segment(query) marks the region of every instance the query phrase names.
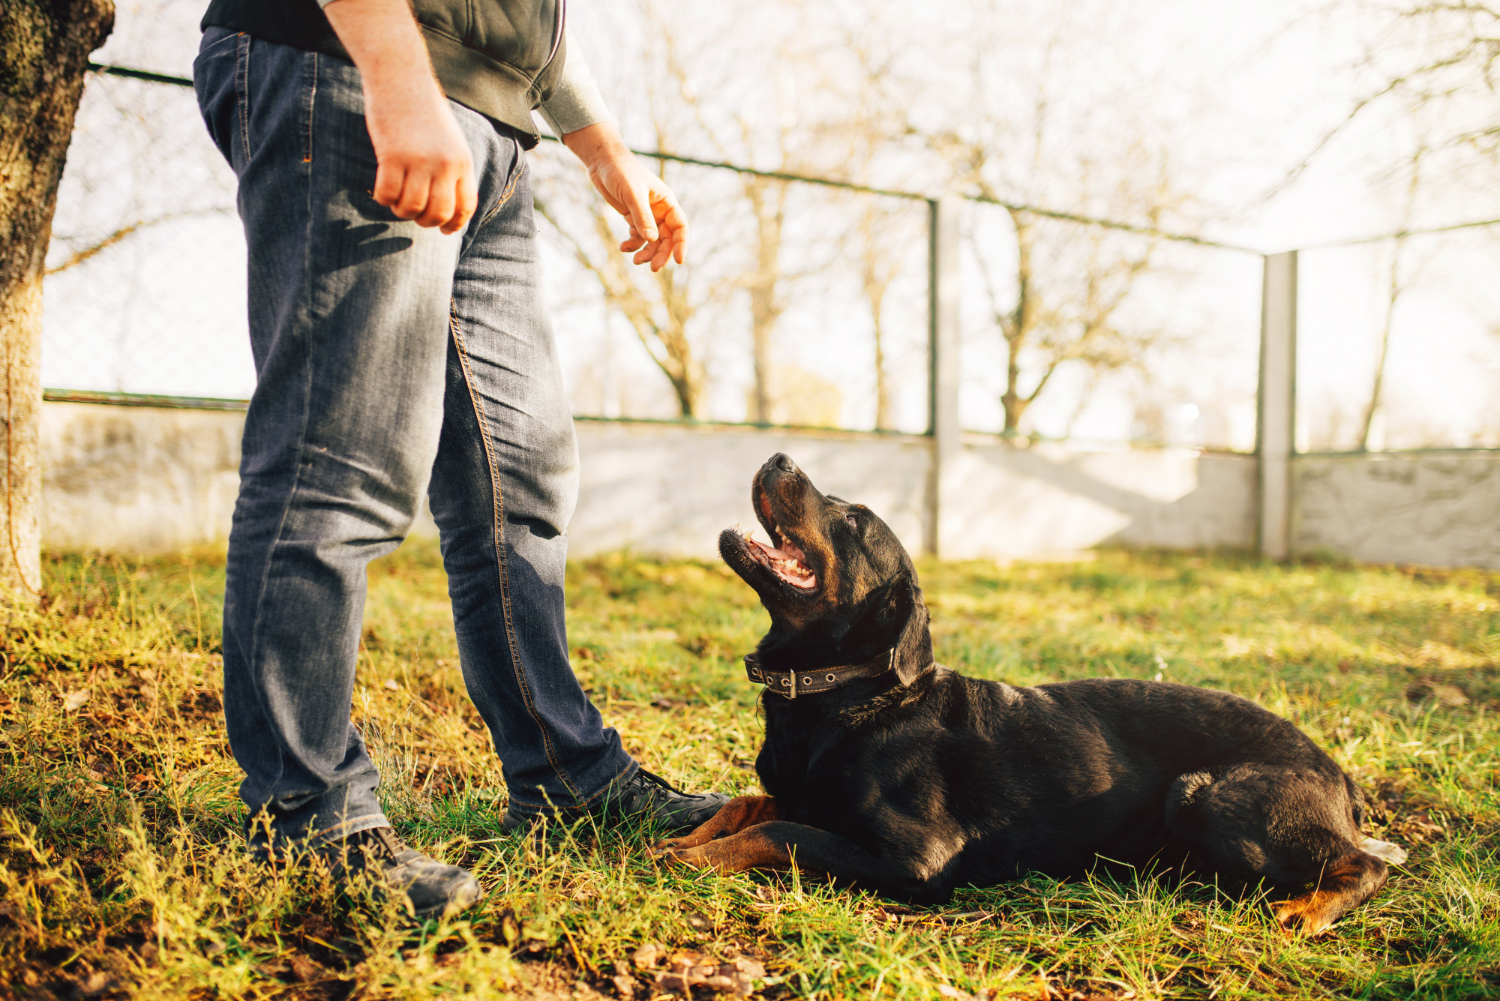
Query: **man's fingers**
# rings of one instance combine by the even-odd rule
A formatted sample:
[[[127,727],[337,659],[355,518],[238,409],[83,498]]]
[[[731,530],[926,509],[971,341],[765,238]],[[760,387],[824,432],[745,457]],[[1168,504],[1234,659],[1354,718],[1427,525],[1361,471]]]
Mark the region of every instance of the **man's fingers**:
[[[472,169],[467,169],[460,178],[457,190],[457,204],[454,214],[442,227],[442,233],[451,234],[460,231],[467,225],[477,209],[477,190],[473,177]]]
[[[418,225],[425,227],[444,226],[456,215],[458,198],[457,185],[457,178],[439,177],[434,179],[430,187],[425,207],[415,219]]]
[[[416,220],[418,224],[427,227],[438,226],[446,234],[457,232],[472,216],[477,197],[472,180],[472,167],[466,158],[462,163],[448,165],[434,176],[426,208]]]
[[[678,265],[684,263],[686,255],[689,228],[686,213],[673,196],[666,200],[667,209],[662,218],[662,229],[671,245],[671,255]]]
[[[428,171],[419,167],[415,167],[407,170],[399,199],[391,207],[391,211],[399,218],[407,220],[415,219],[424,212],[430,197],[432,185],[432,177]]]
[[[378,204],[389,207],[395,205],[401,195],[406,173],[404,166],[382,161],[378,165],[375,183],[371,193]]]
[[[630,185],[625,193],[628,200],[626,216],[634,232],[648,241],[655,241],[658,237],[658,230],[652,209],[654,192]]]

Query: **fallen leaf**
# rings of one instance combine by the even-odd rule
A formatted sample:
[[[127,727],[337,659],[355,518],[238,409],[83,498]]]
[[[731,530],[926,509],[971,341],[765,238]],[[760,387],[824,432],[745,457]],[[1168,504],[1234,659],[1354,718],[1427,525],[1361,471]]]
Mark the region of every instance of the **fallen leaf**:
[[[741,957],[725,962],[696,952],[680,951],[672,954],[667,961],[667,969],[656,973],[654,980],[656,989],[691,998],[693,986],[706,987],[713,990],[743,996],[752,993],[754,980],[764,978],[766,974],[764,966],[755,960]]]
[[[659,943],[649,942],[635,950],[632,956],[632,961],[637,969],[646,970],[655,967],[664,949]]]
[[[321,979],[323,971],[306,956],[294,953],[287,957],[287,962],[292,976],[297,982],[306,983]]]
[[[1413,684],[1407,689],[1406,696],[1409,701],[1415,703],[1431,700],[1443,706],[1451,708],[1461,707],[1469,702],[1467,694],[1462,688],[1452,683],[1424,680]]]
[[[84,981],[78,984],[77,988],[79,993],[85,997],[95,997],[106,992],[111,987],[111,979],[108,974],[101,970],[93,973]]]

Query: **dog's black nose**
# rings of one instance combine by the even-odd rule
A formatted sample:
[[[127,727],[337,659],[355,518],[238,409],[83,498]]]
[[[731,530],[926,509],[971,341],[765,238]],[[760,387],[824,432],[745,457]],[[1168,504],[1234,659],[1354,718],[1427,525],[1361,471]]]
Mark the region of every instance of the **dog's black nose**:
[[[784,453],[778,453],[772,457],[771,463],[782,471],[790,473],[795,471],[796,467],[793,461]]]

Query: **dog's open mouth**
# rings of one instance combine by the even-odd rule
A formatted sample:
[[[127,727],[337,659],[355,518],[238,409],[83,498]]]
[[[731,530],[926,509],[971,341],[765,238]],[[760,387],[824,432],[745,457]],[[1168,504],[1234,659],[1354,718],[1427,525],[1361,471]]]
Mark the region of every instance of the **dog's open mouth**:
[[[777,530],[768,528],[772,533],[775,546],[765,544],[754,538],[754,532],[741,535],[751,556],[787,584],[802,590],[814,590],[817,585],[817,575],[803,563],[806,558],[804,552]]]
[[[816,589],[818,582],[817,574],[808,566],[806,554],[781,528],[774,515],[769,497],[757,484],[754,493],[755,508],[760,521],[771,538],[769,545],[754,538],[754,532],[740,534],[746,550],[754,560],[771,571],[773,575],[791,587],[800,591],[811,591]]]

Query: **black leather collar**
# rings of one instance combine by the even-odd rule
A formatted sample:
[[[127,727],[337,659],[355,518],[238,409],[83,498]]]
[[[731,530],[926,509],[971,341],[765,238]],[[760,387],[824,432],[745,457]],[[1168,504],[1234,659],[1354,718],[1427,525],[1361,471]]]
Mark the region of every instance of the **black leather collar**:
[[[858,679],[877,677],[893,669],[894,665],[895,648],[893,647],[862,663],[821,668],[814,670],[790,671],[774,671],[762,667],[756,653],[747,654],[744,659],[748,679],[754,683],[764,685],[767,691],[791,699],[804,695],[828,691]]]

